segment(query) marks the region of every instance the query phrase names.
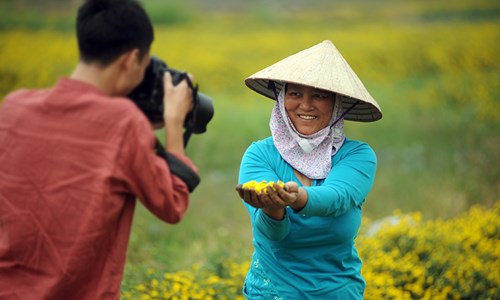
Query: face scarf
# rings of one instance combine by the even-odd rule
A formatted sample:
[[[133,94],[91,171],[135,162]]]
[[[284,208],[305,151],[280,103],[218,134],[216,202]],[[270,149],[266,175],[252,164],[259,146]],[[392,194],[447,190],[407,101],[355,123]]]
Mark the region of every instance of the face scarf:
[[[313,134],[309,135],[304,135],[298,132],[291,121],[286,111],[284,102],[286,86],[283,86],[279,94],[271,115],[270,124],[270,128],[273,136],[274,144],[285,161],[289,163],[292,167],[304,175],[311,179],[321,179],[326,178],[331,169],[332,156],[339,150],[345,139],[343,131],[344,125],[341,102],[340,98],[336,93],[332,117],[328,126]]]

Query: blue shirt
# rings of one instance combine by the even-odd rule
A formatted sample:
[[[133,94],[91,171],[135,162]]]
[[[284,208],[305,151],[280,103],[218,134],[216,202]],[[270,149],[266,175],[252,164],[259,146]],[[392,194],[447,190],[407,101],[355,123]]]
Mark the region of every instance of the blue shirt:
[[[361,261],[355,248],[354,243],[361,221],[361,207],[373,184],[376,168],[376,157],[374,151],[365,143],[347,139],[339,150],[332,158],[332,168],[326,179],[314,180],[311,187],[303,186],[308,195],[308,202],[302,210],[296,211],[287,206],[284,220],[276,220],[269,217],[263,212],[245,203],[246,208],[250,216],[254,237],[253,241],[254,249],[251,266],[246,278],[243,292],[248,299],[363,299],[365,282],[361,275]],[[240,170],[239,183],[243,183],[253,180],[281,181],[285,182],[294,181],[301,185],[292,168],[280,155],[273,143],[272,137],[254,143],[248,148],[242,159]]]

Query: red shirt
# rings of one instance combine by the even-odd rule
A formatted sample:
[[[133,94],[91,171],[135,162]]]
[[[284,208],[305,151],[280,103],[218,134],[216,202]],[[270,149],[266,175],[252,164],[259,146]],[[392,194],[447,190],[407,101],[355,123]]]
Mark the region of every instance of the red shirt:
[[[168,164],[154,153],[155,139],[151,125],[130,100],[123,98],[111,98],[95,87],[79,81],[63,78],[51,89],[15,92],[7,97],[0,108],[0,299],[118,299],[136,197],[156,216],[169,223],[179,222],[188,207],[189,192],[185,183],[170,173]],[[195,167],[187,157],[176,156],[196,171]]]

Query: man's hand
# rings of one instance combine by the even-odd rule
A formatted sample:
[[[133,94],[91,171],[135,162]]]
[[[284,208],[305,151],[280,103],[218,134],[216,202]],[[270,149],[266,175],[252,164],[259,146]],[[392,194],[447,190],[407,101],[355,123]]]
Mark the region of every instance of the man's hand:
[[[186,117],[191,110],[193,106],[192,98],[193,94],[192,90],[189,86],[187,80],[183,80],[175,86],[172,84],[172,75],[167,71],[164,76],[164,116],[166,139],[166,151],[184,154],[183,130]]]

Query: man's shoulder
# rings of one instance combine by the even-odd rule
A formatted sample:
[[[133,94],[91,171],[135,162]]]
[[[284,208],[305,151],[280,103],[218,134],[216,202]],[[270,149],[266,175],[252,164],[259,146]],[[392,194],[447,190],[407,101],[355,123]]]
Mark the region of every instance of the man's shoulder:
[[[35,97],[41,97],[46,94],[51,93],[50,92],[52,88],[38,89],[37,89],[20,88],[11,92],[4,97],[2,104],[10,103],[14,102],[17,104],[21,104],[25,102],[30,100],[27,100]]]
[[[4,100],[5,102],[10,101],[12,101],[12,99],[21,98],[23,98],[37,90],[32,90],[24,88],[23,88],[11,92],[5,96]]]
[[[105,96],[108,98],[104,100],[106,101],[101,101],[100,104],[101,105],[108,108],[110,111],[110,113],[123,113],[125,114],[134,116],[143,114],[139,109],[130,99],[123,97],[109,97]]]
[[[114,97],[100,103],[94,108],[89,110],[93,115],[92,119],[98,119],[104,123],[113,123],[117,127],[122,127],[127,128],[136,127],[142,130],[151,126],[147,118],[144,114],[133,102],[126,98],[120,97]]]

